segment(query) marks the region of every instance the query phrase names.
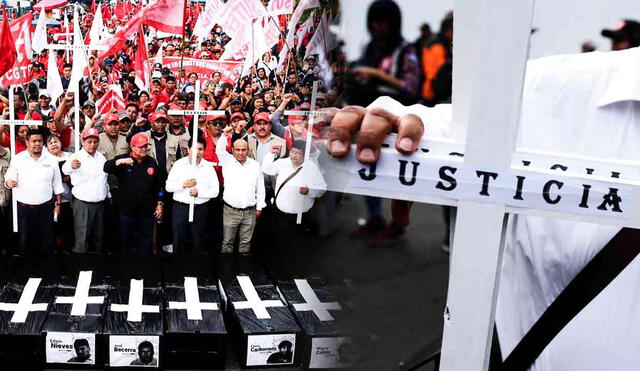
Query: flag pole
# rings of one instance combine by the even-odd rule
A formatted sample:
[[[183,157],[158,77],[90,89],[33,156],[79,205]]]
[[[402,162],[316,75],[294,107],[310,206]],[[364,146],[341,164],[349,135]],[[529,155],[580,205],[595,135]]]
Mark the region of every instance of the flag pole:
[[[185,21],[186,23],[186,17],[187,5],[188,1],[184,0],[183,15],[182,19],[183,17],[182,25],[183,23],[182,32],[182,36],[181,53],[180,64],[180,68],[179,72],[183,69],[184,50],[186,38],[186,26]]]

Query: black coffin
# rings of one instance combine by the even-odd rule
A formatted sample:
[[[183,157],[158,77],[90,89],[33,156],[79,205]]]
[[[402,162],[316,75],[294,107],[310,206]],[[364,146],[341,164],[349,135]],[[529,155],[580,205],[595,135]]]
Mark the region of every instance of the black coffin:
[[[129,367],[133,366],[155,368],[161,366],[162,335],[163,329],[162,314],[163,310],[162,289],[158,286],[148,287],[146,281],[133,279],[127,282],[121,282],[110,289],[108,308],[106,312],[103,332],[107,338],[105,351],[108,361],[108,366],[114,368]],[[130,294],[142,292],[141,302],[144,307],[144,312],[126,311],[128,306],[137,307],[136,298],[130,296]]]
[[[110,286],[109,279],[101,276],[92,271],[81,271],[73,275],[65,276],[60,279],[56,292],[56,296],[43,327],[45,335],[44,348],[45,360],[46,364],[56,364],[55,368],[92,369],[101,369],[104,365],[106,358],[104,351],[106,347],[106,339],[103,335],[103,323]],[[86,306],[82,305],[83,301]]]
[[[193,369],[203,368],[210,369],[224,369],[225,363],[227,340],[227,333],[222,313],[221,299],[215,280],[211,278],[196,277],[192,275],[166,281],[164,289],[165,303],[165,329],[164,344],[165,352],[164,359],[166,368]],[[182,308],[186,305],[198,306],[195,302],[187,303],[186,298],[192,296],[194,285],[196,288],[201,308],[190,314],[188,310]],[[199,313],[202,319],[196,319]]]
[[[17,369],[34,369],[40,367],[44,359],[42,343],[42,329],[55,294],[57,282],[36,276],[23,279],[9,280],[0,292],[0,305],[4,310],[0,310],[0,365],[16,365]],[[25,316],[13,311],[18,301],[32,295],[34,299],[29,301],[35,306],[30,308]]]
[[[299,364],[299,355],[297,351],[297,346],[300,330],[292,314],[280,296],[276,288],[266,275],[243,274],[237,276],[234,280],[221,281],[223,299],[226,303],[226,310],[227,322],[241,367],[285,367]],[[269,300],[271,304],[280,304],[277,306],[270,306],[262,309],[260,314],[248,307],[247,298],[241,284],[252,286],[258,296],[252,299],[262,301]]]
[[[350,338],[342,334],[340,324],[345,316],[336,292],[341,290],[328,286],[322,278],[318,277],[308,278],[290,279],[277,282],[277,286],[302,329],[299,348],[303,365],[310,369],[346,368],[351,366],[351,360],[354,356],[352,343]]]

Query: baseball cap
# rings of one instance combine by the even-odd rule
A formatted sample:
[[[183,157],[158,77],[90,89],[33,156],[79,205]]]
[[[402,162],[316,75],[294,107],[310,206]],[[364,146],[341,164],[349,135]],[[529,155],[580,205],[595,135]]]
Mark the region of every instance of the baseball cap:
[[[245,115],[244,114],[239,112],[236,112],[232,114],[230,120],[233,121],[236,119],[240,119],[242,120],[246,119]]]
[[[160,79],[162,77],[162,73],[159,71],[157,70],[152,73],[152,79]]]
[[[107,66],[113,66],[114,64],[113,60],[108,58],[109,59],[105,59],[104,64]]]
[[[146,133],[142,132],[136,134],[131,138],[130,145],[133,147],[140,147],[145,146],[149,144],[149,138]]]
[[[128,120],[132,121],[131,117],[126,111],[122,110],[120,111],[118,111],[117,114],[120,121],[125,120],[123,119],[128,119]]]
[[[114,121],[116,121],[118,124],[119,122],[119,118],[116,114],[110,113],[104,117],[103,123],[107,124]]]
[[[95,103],[93,101],[89,100],[88,100],[84,103],[83,107],[95,107]]]
[[[166,116],[165,112],[161,111],[155,111],[149,115],[149,121],[153,121],[152,122],[156,121],[160,119],[168,120],[167,116]]]
[[[107,83],[109,82],[108,77],[105,76],[100,78],[100,83]]]
[[[90,128],[86,128],[82,133],[82,139],[84,140],[90,137],[94,137],[99,138],[99,131],[96,129],[92,127]]]
[[[232,100],[231,100],[230,104],[242,104],[242,100],[238,97],[237,97]]]
[[[39,97],[44,97],[42,96],[49,98],[51,97],[47,90],[40,90]]]
[[[266,121],[270,123],[270,119],[268,114],[265,112],[259,112],[259,113],[255,115],[254,120],[256,123],[260,121]]]
[[[617,28],[613,30],[609,29],[603,29],[600,34],[604,37],[609,38],[615,41],[622,41],[626,40],[630,42],[632,47],[635,46],[640,46],[640,23],[636,21],[628,19],[623,19],[619,24]]]

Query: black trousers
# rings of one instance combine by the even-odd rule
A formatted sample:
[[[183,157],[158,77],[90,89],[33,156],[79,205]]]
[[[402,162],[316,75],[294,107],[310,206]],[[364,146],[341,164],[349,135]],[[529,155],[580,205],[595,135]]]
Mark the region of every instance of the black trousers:
[[[53,217],[54,203],[51,202],[36,206],[18,206],[18,219],[19,245],[20,253],[30,257],[37,257],[42,254],[52,254],[54,245],[54,224]]]
[[[178,254],[184,252],[189,245],[194,250],[200,252],[205,251],[206,245],[206,230],[210,206],[208,202],[200,205],[195,205],[194,210],[194,218],[192,223],[189,222],[189,205],[174,200],[172,210],[173,244],[173,250],[174,254]]]

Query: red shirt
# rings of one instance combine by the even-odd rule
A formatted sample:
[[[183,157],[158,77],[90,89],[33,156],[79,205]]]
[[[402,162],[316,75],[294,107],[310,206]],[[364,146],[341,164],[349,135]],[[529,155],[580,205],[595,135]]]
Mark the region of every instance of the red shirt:
[[[15,146],[16,151],[15,153],[17,154],[25,150],[26,150],[26,145],[21,143],[17,141],[16,137]],[[3,147],[7,148],[11,148],[10,145],[10,137],[7,133],[4,140],[1,144]]]
[[[213,162],[217,164],[219,160],[215,150],[216,150],[216,142],[211,135],[206,129],[203,133],[204,138],[206,143],[205,150],[203,154],[203,158],[208,161]],[[214,166],[218,179],[221,188],[224,184],[224,179],[222,173],[222,167],[218,165],[219,166]]]

